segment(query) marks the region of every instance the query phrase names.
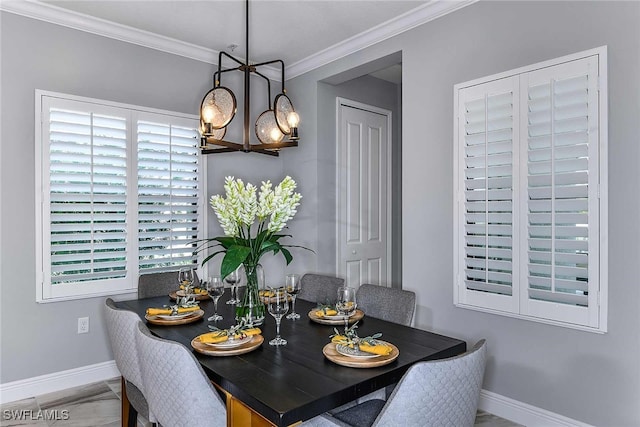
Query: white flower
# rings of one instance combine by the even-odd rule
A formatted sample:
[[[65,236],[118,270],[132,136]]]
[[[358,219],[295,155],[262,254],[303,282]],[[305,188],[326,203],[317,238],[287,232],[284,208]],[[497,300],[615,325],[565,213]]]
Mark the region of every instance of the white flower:
[[[237,222],[233,213],[233,208],[227,203],[229,202],[219,195],[211,196],[210,203],[226,236],[232,237],[236,237],[239,231]]]
[[[281,231],[297,212],[297,208],[302,197],[299,193],[293,193],[298,184],[288,175],[274,190],[270,181],[262,182],[259,195],[256,194],[257,189],[254,185],[249,183],[245,186],[244,181],[227,176],[224,185],[226,199],[219,195],[212,196],[210,201],[225,235],[232,237],[237,237],[241,235],[241,231],[246,227],[245,237],[250,238],[249,230],[257,217],[260,224],[265,224],[268,218],[267,231],[272,234]]]
[[[257,212],[258,220],[263,221],[266,217],[270,216],[274,209],[274,193],[272,189],[272,185],[269,179],[267,182],[263,181],[260,191],[259,199],[259,203]]]

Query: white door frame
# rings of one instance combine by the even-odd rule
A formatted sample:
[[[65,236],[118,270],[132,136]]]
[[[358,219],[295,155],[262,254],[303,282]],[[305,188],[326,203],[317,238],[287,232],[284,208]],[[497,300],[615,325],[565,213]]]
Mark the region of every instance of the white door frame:
[[[387,220],[390,224],[392,217],[391,195],[393,191],[392,186],[392,174],[391,176],[392,164],[392,111],[345,98],[340,97],[336,97],[336,180],[336,188],[340,184],[340,157],[341,151],[340,130],[341,107],[345,106],[375,113],[385,116],[387,123]],[[340,272],[340,261],[342,257],[340,235],[340,224],[338,223],[342,206],[340,202],[340,192],[336,189],[336,273]],[[386,286],[391,288],[392,273],[391,268],[392,264],[391,260],[392,240],[392,227],[387,223],[386,247],[387,253],[386,257],[387,271]]]

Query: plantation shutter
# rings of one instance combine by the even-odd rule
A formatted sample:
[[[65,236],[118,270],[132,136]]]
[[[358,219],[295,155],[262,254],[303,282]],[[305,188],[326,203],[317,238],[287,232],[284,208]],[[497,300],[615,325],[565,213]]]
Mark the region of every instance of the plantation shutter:
[[[138,169],[138,225],[139,265],[141,273],[173,269],[177,266],[196,263],[195,248],[198,235],[201,188],[198,143],[198,133],[192,123],[177,118],[157,117],[147,115],[137,121]]]
[[[584,325],[596,326],[598,279],[598,241],[599,235],[598,182],[598,61],[596,56],[531,72],[522,76],[522,107],[527,112],[522,117],[523,165],[522,176],[526,207],[523,211],[523,221],[526,225],[526,251],[523,255],[523,281],[527,286],[527,292],[522,295],[523,313]]]
[[[514,229],[513,218],[515,206],[513,198],[514,180],[514,163],[517,117],[517,79],[509,78],[462,90],[459,95],[459,147],[461,158],[460,171],[461,217],[463,224],[460,244],[462,249],[463,265],[458,277],[462,287],[462,298],[467,304],[487,306],[500,310],[512,311],[514,303],[514,262]]]
[[[49,229],[50,239],[44,243],[50,257],[49,268],[44,272],[53,287],[63,284],[120,278],[124,278],[127,273],[127,231],[126,227],[127,199],[127,118],[115,109],[106,113],[94,112],[98,109],[88,103],[86,109],[49,107],[46,111],[44,119],[48,146],[48,168],[42,172],[48,175],[43,191],[48,191],[48,207],[50,214]]]

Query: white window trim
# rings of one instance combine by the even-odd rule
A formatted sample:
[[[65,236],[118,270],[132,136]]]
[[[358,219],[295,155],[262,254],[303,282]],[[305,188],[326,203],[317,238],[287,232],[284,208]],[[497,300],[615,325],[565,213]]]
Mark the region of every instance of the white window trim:
[[[607,333],[608,323],[608,102],[607,45],[527,66],[489,76],[454,85],[454,112],[453,116],[454,132],[454,194],[453,207],[455,216],[458,217],[460,203],[464,203],[463,194],[458,192],[460,176],[460,155],[458,121],[459,102],[458,94],[461,89],[529,72],[596,55],[599,56],[598,72],[599,76],[598,86],[599,126],[598,158],[599,176],[598,196],[599,200],[599,255],[598,259],[600,288],[596,299],[599,312],[599,327],[591,327],[558,321],[545,318],[498,310],[480,306],[461,303],[461,295],[459,271],[463,259],[460,254],[459,242],[461,230],[456,219],[454,229],[454,284],[453,301],[455,306],[462,308],[530,321],[601,334]],[[515,171],[513,176],[520,176]]]
[[[88,282],[78,285],[74,284],[66,285],[67,290],[57,294],[52,293],[51,285],[45,285],[44,263],[46,246],[43,240],[44,217],[43,206],[44,202],[43,181],[45,177],[43,151],[43,98],[53,98],[95,104],[99,106],[113,107],[132,110],[133,114],[146,113],[157,114],[192,120],[198,120],[198,116],[170,111],[139,106],[43,90],[35,89],[35,187],[36,205],[35,210],[36,252],[35,256],[36,268],[36,302],[41,303],[46,303],[89,298],[112,295],[131,294],[137,291],[138,275],[138,249],[137,242],[132,246],[136,249],[127,255],[127,262],[130,267],[125,278],[125,284],[100,285],[96,286]],[[198,208],[198,214],[202,219],[199,229],[199,240],[208,235],[208,217],[209,211],[206,207],[207,181],[207,156],[200,156],[201,203]],[[137,221],[133,221],[127,225],[130,234],[137,235]],[[128,162],[133,162],[137,156],[130,154],[135,152],[135,144],[131,144],[128,148],[129,156]],[[81,286],[83,290],[90,288],[88,292],[77,293],[76,286]],[[207,264],[203,268],[204,278],[208,273]],[[130,137],[134,131],[132,127],[129,131],[129,141],[135,141]],[[132,202],[132,192],[128,193],[128,203]],[[198,256],[198,267],[202,263],[203,256]],[[137,198],[134,203],[129,205],[135,209]]]

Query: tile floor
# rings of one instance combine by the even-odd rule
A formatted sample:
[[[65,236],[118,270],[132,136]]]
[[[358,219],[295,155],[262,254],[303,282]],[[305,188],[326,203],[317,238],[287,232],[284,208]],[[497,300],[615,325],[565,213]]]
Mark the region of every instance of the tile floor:
[[[95,383],[70,389],[38,396],[6,404],[1,406],[0,426],[17,426],[94,427],[102,426],[115,427],[120,426],[120,398],[121,386],[119,377],[110,380]],[[491,414],[479,411],[476,419],[475,426],[480,427],[518,427],[519,425]],[[139,417],[138,423],[139,427],[151,425]]]

